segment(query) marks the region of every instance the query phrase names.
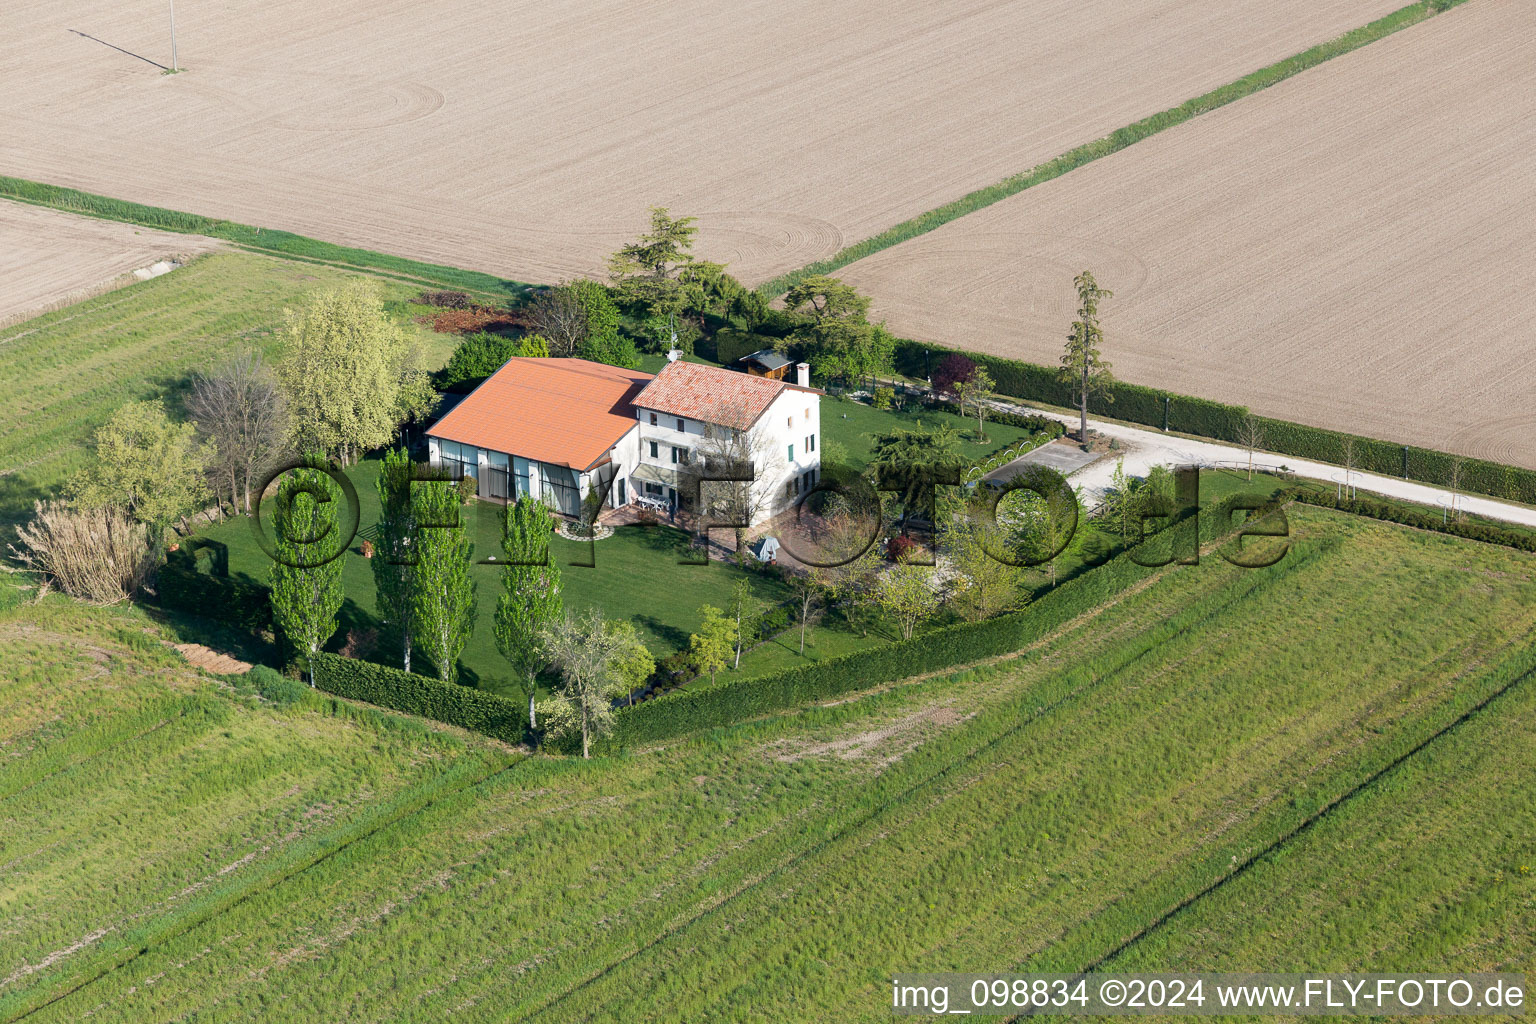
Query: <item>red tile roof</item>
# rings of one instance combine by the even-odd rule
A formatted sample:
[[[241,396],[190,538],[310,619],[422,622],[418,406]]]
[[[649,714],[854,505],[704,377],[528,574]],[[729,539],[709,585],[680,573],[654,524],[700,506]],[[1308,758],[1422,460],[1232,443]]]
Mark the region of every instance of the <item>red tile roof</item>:
[[[784,381],[727,369],[680,361],[666,365],[632,402],[638,407],[744,430],[750,428],[785,389],[812,391]]]
[[[651,374],[573,358],[517,358],[511,359],[427,431],[432,436],[539,461],[586,470],[605,459],[609,450],[637,423],[632,399],[653,380]]]

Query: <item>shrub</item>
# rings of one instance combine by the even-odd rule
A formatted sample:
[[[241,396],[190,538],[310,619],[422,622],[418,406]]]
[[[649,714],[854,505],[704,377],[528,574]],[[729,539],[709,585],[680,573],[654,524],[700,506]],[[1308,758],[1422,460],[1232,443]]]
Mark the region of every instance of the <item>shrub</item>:
[[[253,634],[272,628],[271,596],[269,588],[215,573],[198,572],[193,559],[185,552],[178,552],[159,568],[156,578],[156,590],[159,604],[163,607],[229,623]]]
[[[640,353],[631,339],[617,334],[599,335],[590,336],[580,344],[577,355],[582,359],[635,370],[640,364]]]
[[[477,382],[489,376],[519,352],[519,340],[485,332],[469,335],[459,343],[448,362],[436,375],[437,387],[447,389],[469,382]]]
[[[470,296],[463,291],[449,290],[424,291],[417,298],[417,303],[447,309],[470,309],[474,304]]]
[[[897,534],[889,539],[886,546],[886,557],[893,562],[901,562],[916,551],[919,545],[908,536],[904,534]]]
[[[527,716],[522,703],[468,687],[448,683],[369,662],[347,659],[334,654],[320,653],[313,660],[312,668],[316,687],[333,695],[361,701],[462,727],[515,744],[523,743],[527,738]]]
[[[455,487],[461,504],[467,504],[474,500],[478,492],[478,481],[474,476],[466,474],[457,481]]]
[[[254,665],[246,674],[246,681],[255,688],[262,698],[280,706],[287,706],[304,700],[309,688],[299,681],[287,678],[272,668],[262,665]]]
[[[890,409],[894,402],[894,389],[888,386],[879,386],[874,389],[871,405],[877,410],[885,411]]]
[[[465,309],[447,309],[431,319],[433,329],[440,333],[467,334],[490,331],[499,333],[521,328],[528,324],[525,316],[506,310],[480,306],[473,306]]]
[[[34,518],[16,531],[20,546],[10,545],[11,552],[24,567],[43,573],[47,579],[71,596],[109,605],[131,598],[143,583],[156,559],[148,543],[147,527],[131,520],[124,512],[111,508],[76,510],[59,501],[36,502]]]

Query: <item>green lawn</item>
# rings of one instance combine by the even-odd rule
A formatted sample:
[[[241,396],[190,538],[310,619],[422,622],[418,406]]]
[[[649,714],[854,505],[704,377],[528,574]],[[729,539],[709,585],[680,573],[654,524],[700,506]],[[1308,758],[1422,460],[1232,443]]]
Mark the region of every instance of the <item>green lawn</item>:
[[[1377,941],[1414,947],[1393,960],[1462,968],[1529,963],[1529,882],[1511,876],[1528,849],[1529,796],[1518,784],[1528,745],[1536,557],[1310,509],[1294,515],[1298,555],[1269,570],[1239,570],[1218,559],[1149,573],[1149,584],[1074,622],[1040,645],[990,667],[812,707],[588,764],[548,757],[428,806],[174,937],[32,1018],[38,1020],[885,1020],[892,971],[1006,969],[1069,970],[1089,964],[1189,900],[1187,953],[1160,955],[1150,946],[1138,969],[1204,969],[1203,949],[1268,949],[1292,967],[1378,968]],[[1396,822],[1386,803],[1355,818],[1340,799],[1407,768],[1401,790],[1424,805]],[[1293,836],[1319,835],[1320,864],[1285,857]],[[1413,909],[1415,929],[1392,939],[1391,906]],[[1300,873],[1288,877],[1243,870],[1249,857]],[[1327,885],[1329,915],[1315,905],[1311,884]],[[1482,899],[1474,913],[1454,901],[1470,892]],[[1513,678],[1510,697],[1479,707]],[[1379,910],[1353,887],[1392,902]],[[1240,888],[1277,876],[1283,886]]]
[[[621,527],[610,537],[589,544],[554,538],[553,555],[562,570],[566,608],[578,611],[597,605],[611,618],[631,620],[658,659],[685,647],[700,622],[699,608],[705,603],[724,608],[738,579],[751,578],[754,596],[766,606],[786,600],[789,592],[779,580],[713,560],[706,565],[682,564],[684,559],[695,560],[688,535],[671,527]],[[462,510],[472,539],[478,614],[475,630],[461,658],[463,680],[499,693],[511,671],[495,646],[494,611],[501,587],[501,567],[484,560],[500,554],[500,505],[474,501]],[[360,500],[360,532],[343,557],[344,621],[332,647],[341,644],[349,628],[378,628],[374,581],[368,561],[361,554],[361,541],[373,535],[380,509],[374,481],[378,463],[369,459],[347,470]],[[251,520],[241,517],[204,529],[198,539],[226,547],[231,575],[267,584],[271,564],[252,533]],[[215,646],[237,638],[215,632],[209,624],[178,617],[174,619],[190,640],[204,636]],[[374,659],[399,666],[398,653],[386,637]],[[270,660],[272,651],[245,651]],[[419,659],[412,668],[431,670]]]
[[[163,398],[177,418],[192,372],[209,367],[222,356],[240,347],[255,347],[272,357],[280,346],[283,309],[300,307],[310,292],[360,276],[352,272],[242,252],[222,252],[204,256],[175,271],[0,330],[0,390],[10,397],[6,416],[0,418],[0,524],[30,512],[33,499],[56,489],[84,462],[94,430],[122,403],[147,398]],[[430,367],[446,362],[455,339],[405,321]],[[380,281],[381,293],[401,310],[421,289],[392,281]]]
[[[978,440],[976,433],[977,423],[973,417],[960,417],[951,413],[925,409],[915,402],[900,410],[880,411],[869,405],[849,399],[828,397],[821,403],[821,424],[825,442],[837,442],[845,446],[851,463],[858,468],[867,465],[872,455],[870,435],[897,429],[932,428],[947,424],[959,434],[961,455],[978,462],[999,449],[1031,436],[1033,432],[1023,428],[986,422],[986,441]]]

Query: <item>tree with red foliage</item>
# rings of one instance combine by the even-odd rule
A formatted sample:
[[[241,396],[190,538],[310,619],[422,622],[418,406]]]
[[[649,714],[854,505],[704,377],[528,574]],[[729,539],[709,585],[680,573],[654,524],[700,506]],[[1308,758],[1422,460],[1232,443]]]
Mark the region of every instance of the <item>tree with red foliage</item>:
[[[941,395],[951,391],[956,381],[969,380],[975,372],[977,364],[969,358],[954,352],[943,359],[931,377],[931,384],[934,395]]]

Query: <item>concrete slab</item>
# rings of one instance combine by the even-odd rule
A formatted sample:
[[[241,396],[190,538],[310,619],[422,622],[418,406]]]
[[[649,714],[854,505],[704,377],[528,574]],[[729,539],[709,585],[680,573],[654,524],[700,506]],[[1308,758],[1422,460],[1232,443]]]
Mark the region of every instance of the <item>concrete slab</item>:
[[[1053,469],[1066,476],[1092,463],[1101,457],[1103,453],[1083,452],[1075,442],[1058,439],[1033,450],[987,474],[984,479],[991,481],[1007,481],[1021,472],[1027,465],[1042,465]]]

